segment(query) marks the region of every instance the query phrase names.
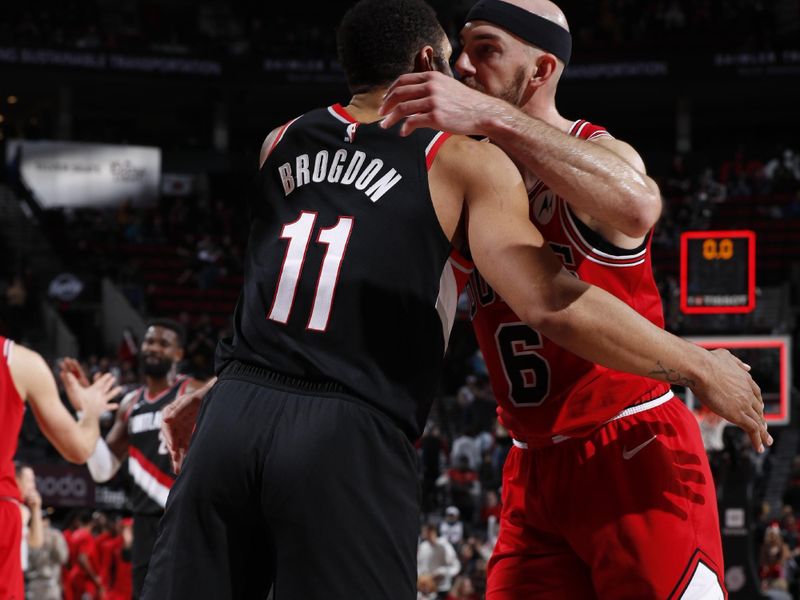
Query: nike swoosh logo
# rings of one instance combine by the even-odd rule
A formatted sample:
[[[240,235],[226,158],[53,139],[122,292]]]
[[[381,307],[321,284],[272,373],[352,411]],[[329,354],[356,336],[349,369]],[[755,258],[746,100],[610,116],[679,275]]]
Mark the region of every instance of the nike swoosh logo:
[[[654,436],[641,444],[630,450],[623,448],[623,452],[622,455],[624,460],[629,460],[637,454],[643,449],[657,438],[657,435],[652,435]]]

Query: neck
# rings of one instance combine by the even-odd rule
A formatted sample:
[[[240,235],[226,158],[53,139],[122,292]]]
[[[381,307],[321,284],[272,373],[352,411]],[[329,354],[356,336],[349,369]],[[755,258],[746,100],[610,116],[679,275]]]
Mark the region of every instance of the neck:
[[[162,378],[156,378],[148,376],[145,376],[145,385],[147,389],[147,392],[150,397],[156,396],[174,384],[175,378],[174,371],[170,371],[168,375]]]
[[[343,108],[358,121],[362,123],[370,123],[379,121],[382,117],[377,113],[387,89],[383,86],[366,92],[354,95],[351,99],[349,104]]]
[[[573,122],[561,116],[556,107],[555,102],[555,93],[549,93],[549,90],[542,89],[538,93],[534,93],[530,98],[520,109],[525,113],[530,116],[545,122],[555,128],[565,132],[569,130]]]

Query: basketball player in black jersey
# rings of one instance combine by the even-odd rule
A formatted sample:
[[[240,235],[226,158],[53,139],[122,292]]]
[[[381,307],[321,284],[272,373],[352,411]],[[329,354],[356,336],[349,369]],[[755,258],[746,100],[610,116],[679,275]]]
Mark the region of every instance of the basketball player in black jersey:
[[[145,586],[144,599],[264,598],[272,585],[275,599],[405,600],[416,597],[415,553],[418,525],[416,457],[411,441],[419,436],[431,405],[453,317],[463,266],[450,253],[468,239],[477,268],[523,319],[577,354],[611,367],[646,375],[658,359],[674,373],[698,374],[711,363],[702,350],[661,330],[610,295],[567,274],[529,219],[527,196],[519,170],[497,146],[425,129],[401,138],[398,126],[383,130],[377,112],[386,88],[400,73],[436,69],[447,72],[451,47],[431,8],[421,0],[362,0],[345,15],[338,32],[339,54],[353,97],[346,107],[336,105],[311,111],[274,130],[265,142],[251,200],[252,221],[243,289],[234,317],[234,336],[218,346],[218,381],[209,389],[182,397],[164,418],[175,457],[182,455],[202,396],[196,430],[168,502]],[[744,370],[731,359],[718,386],[759,402]],[[718,370],[704,383],[713,388]]]
[[[168,319],[150,321],[141,345],[140,358],[144,384],[125,395],[117,411],[114,424],[105,439],[99,438],[94,452],[86,463],[95,482],[107,482],[117,473],[126,454],[131,485],[130,494],[134,519],[132,561],[134,599],[140,595],[156,536],[157,524],[163,513],[168,493],[174,480],[169,453],[160,430],[163,409],[180,395],[196,390],[205,383],[177,374],[177,367],[184,355],[184,329],[177,323]],[[88,385],[88,381],[77,360],[67,359],[62,363],[62,379],[68,371],[76,374],[84,385]]]

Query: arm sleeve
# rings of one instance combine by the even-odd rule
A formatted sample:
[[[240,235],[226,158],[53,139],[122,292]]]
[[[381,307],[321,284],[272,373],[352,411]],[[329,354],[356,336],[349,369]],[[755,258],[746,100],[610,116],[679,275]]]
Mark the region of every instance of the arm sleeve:
[[[105,440],[99,438],[95,447],[94,451],[87,461],[87,465],[93,480],[96,482],[101,483],[108,481],[114,476],[121,466],[121,461],[112,453]]]

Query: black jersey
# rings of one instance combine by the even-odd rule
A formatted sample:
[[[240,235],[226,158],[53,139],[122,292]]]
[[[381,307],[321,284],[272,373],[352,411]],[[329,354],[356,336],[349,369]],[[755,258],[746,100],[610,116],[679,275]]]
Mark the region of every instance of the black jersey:
[[[169,454],[160,431],[163,409],[180,395],[188,382],[187,378],[179,376],[174,384],[154,398],[148,398],[146,387],[142,387],[134,392],[136,396],[127,419],[129,445],[128,467],[132,485],[131,500],[133,513],[150,515],[163,513],[169,491],[175,478]]]
[[[337,382],[348,392],[391,417],[412,439],[419,436],[432,401],[456,308],[461,269],[450,257],[451,247],[435,213],[428,186],[428,170],[447,133],[421,129],[404,138],[399,135],[399,125],[386,131],[374,123],[358,124],[340,105],[336,105],[304,114],[282,127],[256,179],[251,202],[252,223],[245,265],[245,284],[235,312],[233,338],[219,343],[217,371],[234,361],[305,379]]]

